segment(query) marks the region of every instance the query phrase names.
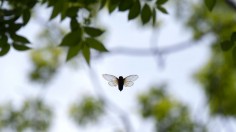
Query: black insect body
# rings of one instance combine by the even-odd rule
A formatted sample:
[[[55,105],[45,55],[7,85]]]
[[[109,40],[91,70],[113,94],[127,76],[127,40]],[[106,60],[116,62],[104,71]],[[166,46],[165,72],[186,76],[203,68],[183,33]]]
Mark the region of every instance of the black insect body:
[[[128,87],[130,87],[134,84],[133,81],[137,80],[138,76],[139,75],[130,75],[124,78],[121,76],[120,75],[118,79],[116,76],[115,76],[107,74],[103,74],[104,79],[107,80],[109,85],[114,87],[118,85],[118,89],[121,91],[123,90],[123,86]]]
[[[121,76],[119,76],[118,83],[118,88],[121,92],[123,90],[124,82],[124,78]]]

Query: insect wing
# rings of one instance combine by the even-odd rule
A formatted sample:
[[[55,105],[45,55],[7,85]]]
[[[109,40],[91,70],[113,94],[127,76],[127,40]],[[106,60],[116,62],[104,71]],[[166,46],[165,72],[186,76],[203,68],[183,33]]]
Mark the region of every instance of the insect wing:
[[[126,77],[125,80],[125,81],[129,82],[130,81],[134,81],[138,79],[138,75],[130,75]]]
[[[113,87],[114,87],[118,85],[117,80],[116,82],[112,81],[107,83],[109,84],[109,85]]]
[[[124,84],[125,87],[131,87],[134,83],[131,81],[126,81]]]
[[[124,86],[127,87],[131,87],[134,83],[132,82],[138,79],[138,75],[130,75],[128,76],[124,79]]]
[[[117,81],[119,79],[115,76],[107,74],[104,74],[102,75],[104,79],[110,82],[111,81]]]
[[[112,86],[117,86],[118,84],[118,78],[112,75],[106,74],[104,74],[102,75],[105,80],[107,80],[109,85]]]

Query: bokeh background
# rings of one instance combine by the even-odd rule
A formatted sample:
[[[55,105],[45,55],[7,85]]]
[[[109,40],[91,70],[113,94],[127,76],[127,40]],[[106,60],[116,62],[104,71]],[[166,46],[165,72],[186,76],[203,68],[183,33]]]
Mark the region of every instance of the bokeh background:
[[[22,7],[27,13],[28,9],[32,15],[26,25],[20,28],[16,33],[25,37],[32,43],[29,50],[25,47],[20,49],[16,47],[10,49],[7,54],[0,58],[0,131],[7,132],[76,132],[80,131],[87,132],[154,132],[206,132],[231,132],[236,131],[236,105],[236,79],[234,59],[230,50],[225,52],[221,49],[220,42],[229,39],[231,34],[236,28],[235,24],[236,2],[227,0],[218,2],[212,11],[208,10],[203,1],[193,1],[183,0],[173,1],[157,0],[161,3],[150,0],[140,0],[140,6],[158,6],[154,22],[145,22],[145,13],[132,20],[128,20],[129,10],[123,12],[118,5],[112,8],[109,0],[101,10],[95,7],[104,1],[92,0],[88,2],[81,0],[66,0],[59,2],[51,0],[34,1],[33,7],[26,7],[33,1],[27,0],[20,1],[14,0],[1,0],[1,7],[0,18],[4,18],[4,11]],[[109,52],[99,52],[91,49],[91,58],[87,59],[84,54],[75,55],[68,62],[68,47],[57,46],[63,41],[63,37],[71,31],[70,18],[62,19],[63,15],[54,14],[64,9],[58,5],[69,4],[82,9],[78,11],[78,21],[101,28],[105,31],[98,39],[103,43]],[[106,80],[102,78],[102,74],[110,74],[123,77],[134,74],[139,76],[132,87],[125,88],[121,92],[115,87],[110,87]],[[83,11],[82,8],[91,3],[92,8]],[[22,18],[25,22],[28,14]],[[16,22],[20,22],[21,18],[17,18]],[[1,43],[5,37],[1,37]]]

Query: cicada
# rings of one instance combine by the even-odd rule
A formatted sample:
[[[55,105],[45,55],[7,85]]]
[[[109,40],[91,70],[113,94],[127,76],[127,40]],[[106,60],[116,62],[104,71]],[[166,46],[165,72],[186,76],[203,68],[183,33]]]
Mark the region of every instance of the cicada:
[[[121,92],[122,91],[124,86],[127,87],[131,87],[134,83],[134,81],[138,79],[138,75],[130,75],[124,78],[121,76],[120,75],[118,79],[116,76],[107,74],[104,74],[102,75],[105,80],[107,80],[109,85],[113,87],[117,86],[118,84],[118,88]]]

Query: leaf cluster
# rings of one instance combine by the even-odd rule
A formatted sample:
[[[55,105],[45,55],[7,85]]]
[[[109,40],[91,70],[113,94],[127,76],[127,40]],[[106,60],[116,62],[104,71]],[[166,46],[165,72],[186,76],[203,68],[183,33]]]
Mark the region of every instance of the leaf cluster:
[[[59,38],[57,37],[63,37],[64,33],[64,30],[60,29],[56,24],[51,25],[53,26],[48,26],[48,28],[43,29],[37,36],[38,45],[36,44],[35,43],[36,47],[38,47],[33,50],[31,50],[29,55],[30,57],[32,67],[29,69],[29,73],[28,74],[31,81],[34,82],[41,84],[46,84],[50,82],[61,66],[63,59],[64,54],[63,49],[58,47],[57,44],[61,41],[57,39]]]
[[[230,40],[224,40],[224,41],[220,43],[222,51],[223,50],[224,51],[228,51],[232,49],[232,55],[233,59],[235,62],[236,65],[236,49],[235,45],[236,41],[236,32],[233,32],[231,35],[231,36]]]
[[[33,50],[30,54],[31,59],[33,66],[34,67],[30,70],[29,74],[31,81],[35,82],[42,83],[46,84],[47,83],[53,78],[57,71],[60,66],[60,60],[62,52],[61,48],[49,46],[41,49]]]
[[[213,7],[214,0],[210,0],[209,5],[213,4],[211,8],[215,7],[214,8],[214,12],[209,12],[199,5],[193,5],[192,12],[189,19],[188,18],[187,26],[192,29],[196,41],[208,35],[212,38],[210,42],[212,44],[211,48],[212,52],[211,57],[209,61],[196,75],[197,80],[200,82],[206,95],[211,114],[215,116],[235,116],[236,108],[234,104],[236,95],[235,88],[236,85],[234,80],[236,79],[235,72],[235,64],[236,60],[235,49],[235,33],[236,29],[235,20],[235,10],[233,10],[223,1],[217,1],[220,6]]]
[[[150,118],[154,119],[156,130],[156,131],[160,132],[173,131],[193,131],[197,129],[201,131],[206,131],[206,129],[203,125],[198,123],[191,120],[187,107],[183,105],[179,102],[170,98],[164,90],[165,86],[166,85],[163,85],[157,88],[155,87],[152,88],[148,91],[141,94],[138,99],[139,100],[141,115],[142,113],[143,118]]]
[[[166,0],[146,1],[144,2],[140,0],[59,0],[44,0],[40,1],[34,0],[24,0],[20,2],[16,0],[12,0],[6,1],[2,0],[2,4],[3,3],[12,7],[8,9],[2,8],[0,10],[0,55],[2,56],[8,53],[12,45],[16,50],[23,51],[31,48],[26,44],[30,43],[26,38],[15,33],[21,28],[27,24],[31,17],[31,11],[36,4],[46,4],[50,8],[52,8],[52,12],[50,17],[50,21],[60,15],[62,21],[66,18],[70,18],[70,25],[71,31],[66,35],[65,35],[60,44],[60,46],[65,46],[69,48],[67,55],[67,61],[73,58],[80,53],[82,54],[88,64],[90,63],[91,53],[91,48],[100,52],[107,52],[107,50],[102,42],[97,37],[101,36],[105,31],[93,25],[93,20],[97,14],[101,9],[107,9],[111,13],[117,8],[120,12],[124,11],[128,11],[128,20],[132,20],[140,16],[142,23],[146,24],[152,20],[154,25],[156,21],[156,10],[166,14],[168,13],[166,9],[162,6],[168,1]],[[18,22],[20,18],[23,22]]]
[[[100,52],[106,52],[108,51],[105,47],[103,43],[96,38],[100,36],[104,33],[104,30],[91,26],[88,25],[87,21],[82,21],[85,23],[81,23],[78,19],[78,12],[85,10],[89,12],[95,12],[90,7],[91,5],[95,5],[99,3],[98,1],[78,1],[74,2],[70,1],[63,0],[65,1],[58,1],[55,3],[50,3],[49,1],[49,6],[53,6],[53,11],[51,17],[52,18],[53,18],[60,14],[62,19],[66,18],[64,17],[68,17],[71,19],[70,24],[71,32],[66,35],[63,39],[60,45],[61,46],[66,46],[69,48],[66,59],[67,61],[73,58],[79,54],[79,53],[83,53],[82,54],[88,64],[90,63],[91,54],[91,50],[89,49],[93,49],[96,50]],[[107,5],[109,12],[112,13],[117,7],[119,11],[129,11],[128,18],[130,20],[134,19],[140,15],[141,15],[141,19],[144,25],[148,22],[153,18],[153,22],[157,21],[156,20],[156,12],[155,7],[152,11],[148,4],[145,4],[142,8],[140,1],[138,0],[135,1],[131,0],[125,1],[127,0],[102,0],[100,4],[100,9],[105,7]],[[162,5],[168,1],[166,0],[160,0],[156,2],[157,9],[160,9],[162,12],[167,13],[167,12],[163,7]],[[68,13],[67,15],[68,10],[72,10],[69,15]],[[91,21],[90,18],[86,18],[85,20]]]
[[[17,35],[17,31],[26,25],[29,21],[31,17],[31,10],[37,2],[37,0],[24,0],[20,2],[21,1],[14,0],[10,0],[8,1],[2,0],[2,6],[4,2],[6,5],[7,3],[10,7],[8,8],[1,6],[0,11],[0,56],[2,56],[8,53],[10,49],[11,46],[15,49],[19,51],[24,51],[30,49],[30,47],[26,45],[30,43],[28,39],[18,34]]]
[[[44,0],[43,3],[47,3],[48,7],[52,7],[53,9],[52,13],[50,18],[52,19],[58,16],[59,15],[61,16],[61,20],[65,20],[63,19],[68,18],[70,19],[70,27],[71,31],[67,34],[65,35],[60,44],[60,46],[68,47],[68,51],[66,59],[67,61],[73,58],[79,54],[79,53],[83,53],[82,54],[88,64],[90,63],[91,54],[91,50],[89,49],[94,49],[100,52],[106,52],[108,51],[103,44],[103,43],[98,40],[97,37],[101,36],[104,32],[104,30],[91,26],[89,26],[92,18],[91,18],[93,14],[91,14],[97,10],[93,7],[99,4],[97,0],[80,0],[76,1],[70,0],[63,0],[59,1],[51,0]],[[83,18],[79,22],[79,17],[81,18],[79,15],[80,12],[85,12],[85,11],[89,12],[89,15]]]
[[[49,128],[51,121],[52,113],[50,108],[46,105],[39,99],[28,99],[30,100],[26,100],[20,108],[15,108],[10,104],[3,106],[0,107],[0,130],[3,131],[12,131],[21,132],[29,130],[37,132],[47,131]]]
[[[201,84],[204,88],[205,94],[207,95],[207,99],[210,107],[210,111],[213,116],[236,117],[236,108],[234,104],[235,104],[236,98],[235,99],[236,93],[236,88],[235,90],[236,85],[235,81],[236,77],[235,61],[231,59],[231,53],[229,52],[221,52],[220,46],[216,44],[213,48],[213,52],[211,57],[208,63],[200,70],[195,74],[196,78]]]
[[[91,53],[90,49],[92,49],[96,50],[100,52],[108,52],[108,51],[102,43],[97,39],[95,38],[103,34],[104,31],[100,29],[94,27],[88,26],[79,26],[79,24],[76,20],[72,20],[71,22],[71,26],[72,32],[68,33],[63,39],[60,45],[61,46],[67,47],[69,48],[66,59],[67,61],[71,59],[80,53],[84,54],[83,55],[83,56],[88,64],[90,63]],[[76,29],[75,26],[75,25],[77,25]]]
[[[192,12],[193,12],[188,19],[187,24],[188,27],[192,29],[194,36],[194,40],[199,40],[205,36],[210,35],[214,36],[213,37],[213,42],[211,43],[217,44],[215,43],[220,44],[222,50],[226,52],[226,51],[230,51],[232,55],[231,54],[231,59],[233,55],[233,60],[236,60],[236,49],[234,45],[235,45],[236,37],[236,27],[234,23],[235,23],[235,11],[230,8],[225,2],[220,2],[221,6],[217,6],[214,10],[214,12],[209,13],[209,12],[199,5],[193,5]]]
[[[90,123],[94,123],[98,121],[101,116],[104,112],[104,105],[103,101],[96,99],[90,96],[86,96],[78,103],[73,104],[70,109],[70,115],[73,120],[79,125],[81,126],[86,125]]]
[[[156,22],[156,12],[157,10],[165,14],[168,14],[167,10],[162,6],[168,1],[166,0],[156,0],[153,5],[153,1],[141,3],[143,2],[139,0],[114,0],[117,2],[112,2],[112,0],[111,0],[107,2],[109,3],[108,6],[109,12],[112,13],[117,7],[118,9],[118,11],[128,11],[128,20],[132,20],[138,17],[139,15],[141,18],[141,20],[143,24],[147,24],[151,19],[154,26]]]

